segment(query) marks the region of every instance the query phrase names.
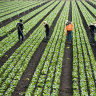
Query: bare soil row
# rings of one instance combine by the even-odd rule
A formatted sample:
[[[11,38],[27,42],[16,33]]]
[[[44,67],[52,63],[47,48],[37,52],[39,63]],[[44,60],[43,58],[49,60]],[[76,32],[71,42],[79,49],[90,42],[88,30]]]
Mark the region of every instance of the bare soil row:
[[[53,7],[50,12],[49,12],[36,24],[25,36],[25,40],[24,41],[20,43],[19,41],[10,49],[0,58],[0,67],[7,61],[10,56],[14,53],[17,48],[19,48],[22,43],[25,42],[30,35],[30,33],[31,35],[34,31],[43,21],[56,7],[59,3]]]
[[[73,44],[69,45],[66,43],[63,60],[62,64],[62,68],[61,79],[60,78],[61,84],[60,82],[59,96],[72,96],[72,90],[73,92],[72,85],[72,72],[73,56],[73,49],[72,45]],[[27,68],[24,72],[16,88],[15,89],[15,90],[12,95],[13,96],[20,96],[19,92],[24,92],[28,87],[33,75],[36,68],[41,58],[47,44],[48,43],[46,43],[42,41],[41,43],[33,55],[31,60],[30,60]],[[0,67],[7,61],[10,56],[14,53],[17,48],[19,48],[22,43],[17,42],[16,45],[13,46],[10,50],[6,52],[2,58],[0,58]],[[26,34],[25,39],[26,41],[27,39],[32,33],[41,23],[56,7],[59,3],[51,10],[51,11],[47,13],[48,14],[43,17],[45,18],[43,18]],[[50,35],[51,37],[54,28],[61,13],[64,6],[64,4],[54,20],[50,28],[51,31],[50,32],[51,34]],[[84,17],[77,3],[76,3],[82,19],[83,24],[89,38],[89,33],[88,26]],[[70,0],[70,5],[69,16],[68,20],[72,21],[72,6],[71,2],[73,1]],[[87,87],[88,92],[89,96],[90,96],[90,93],[88,81],[86,70],[86,65],[84,65],[86,77]],[[80,82],[79,65],[78,66],[78,83],[80,94],[81,94]],[[95,44],[95,48],[92,47],[94,46],[91,46],[95,57],[96,59],[96,42]],[[95,77],[93,71],[92,72],[93,77],[94,79],[94,83],[95,81]],[[91,13],[89,9],[83,4],[89,12]],[[92,65],[90,62],[91,70],[94,70],[92,69]],[[33,16],[35,16],[41,12],[38,12],[38,13]],[[82,51],[83,57],[84,60],[84,54]],[[27,21],[25,22],[27,22],[32,18],[34,17],[32,17]],[[26,78],[29,78],[29,80],[26,80]],[[95,86],[96,88],[96,84],[95,82]],[[46,3],[49,2],[48,0]],[[18,17],[17,15],[16,20]],[[27,12],[24,13],[27,14]],[[24,15],[23,13],[22,17]],[[32,11],[31,9],[30,12]],[[37,8],[39,8],[38,6]],[[94,16],[93,14],[92,16]],[[15,20],[14,18],[13,20]],[[82,48],[82,45],[81,46]],[[87,45],[86,46],[87,48]],[[87,51],[88,53],[88,50]],[[29,74],[31,75],[28,75]]]
[[[37,9],[45,4],[49,2],[50,1],[47,1],[45,2],[38,6],[38,5],[26,11],[12,17],[7,19],[8,20],[5,20],[1,22],[0,23],[0,28],[15,20],[16,20],[29,13]]]
[[[42,41],[36,51],[33,55],[30,61],[29,62],[27,69],[25,70],[16,88],[15,89],[15,90],[12,95],[13,96],[17,96],[18,95],[19,96],[19,93],[26,91],[26,89],[27,89],[29,85],[31,80],[36,68],[37,67],[40,60],[42,56],[42,54],[43,54],[45,49],[47,45],[47,42]],[[55,26],[61,13],[64,6],[64,4],[61,9],[54,20],[51,26],[50,27],[50,38],[52,34]],[[27,82],[26,78],[30,78],[29,79]],[[31,75],[28,75],[29,74]]]
[[[23,23],[25,24],[26,23],[36,16],[44,10],[53,4],[54,2],[51,3],[51,4],[47,6],[43,9],[28,19]],[[12,34],[16,29],[16,27],[14,28],[10,31],[9,30],[8,34]],[[7,33],[6,35],[0,37],[0,41],[1,41],[5,38],[7,37]],[[44,5],[45,5],[45,4],[44,3]],[[42,4],[42,6],[43,6],[43,5]],[[30,13],[30,12],[29,11],[29,13]]]

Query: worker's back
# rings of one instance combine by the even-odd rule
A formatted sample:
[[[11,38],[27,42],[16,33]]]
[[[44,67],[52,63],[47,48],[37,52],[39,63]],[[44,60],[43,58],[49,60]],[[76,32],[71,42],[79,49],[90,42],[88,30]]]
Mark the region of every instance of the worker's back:
[[[23,26],[24,28],[23,23],[22,24],[21,22],[17,24],[18,31],[21,32],[22,29],[23,31]]]
[[[73,24],[72,23],[67,25],[66,26],[66,31],[73,31]]]

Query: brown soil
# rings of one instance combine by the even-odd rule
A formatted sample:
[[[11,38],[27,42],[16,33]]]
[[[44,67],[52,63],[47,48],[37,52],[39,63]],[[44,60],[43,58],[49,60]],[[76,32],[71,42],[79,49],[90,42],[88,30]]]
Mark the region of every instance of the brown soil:
[[[60,84],[59,95],[57,96],[72,96],[72,46],[73,45],[69,44],[70,45],[66,44],[65,48],[64,51],[65,49],[64,54],[62,67],[62,71],[61,75]]]
[[[89,31],[87,23],[79,7],[78,5],[78,7],[79,11],[81,16],[84,27],[87,33],[88,39],[90,38],[89,34],[90,30]],[[92,44],[91,47],[96,61],[96,41],[94,47]],[[96,18],[96,16],[92,14],[92,13],[85,5],[86,8],[93,17]]]
[[[86,2],[96,9],[96,5],[91,2],[92,1],[86,0]]]
[[[86,31],[89,38],[89,33],[88,32],[90,31],[88,30],[88,26],[85,19],[77,3],[76,2],[77,6],[80,13],[80,15],[82,19],[82,22],[84,26]],[[84,53],[82,52],[83,55],[83,60],[84,60],[84,69],[85,69],[86,83],[87,83],[88,96],[90,96],[89,82],[88,84],[87,71],[86,71],[85,59],[84,59]],[[96,88],[95,76],[94,76],[93,68],[91,63],[90,55],[89,55],[89,52],[87,47],[87,44],[86,44],[87,53],[89,57],[89,60],[90,60],[90,67],[91,67],[92,75],[94,80],[94,83],[95,83],[95,88]],[[96,49],[95,50],[93,50],[93,48],[95,48],[94,46],[91,46],[92,49],[93,51],[94,56],[96,56],[96,51],[95,50],[96,50]],[[85,40],[85,37],[84,37],[84,40]],[[80,46],[82,47],[83,45]],[[83,36],[85,35],[83,34]],[[83,50],[83,48],[82,49]],[[86,42],[85,42],[86,43]],[[96,43],[95,43],[96,44]],[[95,45],[96,46],[96,45]],[[94,51],[95,51],[95,52]]]
[[[6,16],[15,12],[17,12],[28,7],[33,6],[31,5],[25,7],[12,12],[4,15],[2,16],[0,16],[0,18]],[[9,11],[8,9],[7,11]],[[6,12],[5,10],[4,12]],[[36,4],[37,4],[37,3],[36,2]],[[34,5],[34,4],[33,3],[33,5]],[[19,6],[19,8],[20,8],[20,7]],[[14,9],[15,9],[15,8],[14,7]],[[10,8],[10,10],[11,10],[11,9]]]
[[[89,34],[88,32],[89,32],[87,23],[85,19],[83,19],[84,21],[82,22],[85,22],[84,25],[85,28],[88,36],[88,39],[89,37],[90,39]],[[96,61],[96,41],[94,47],[92,44],[91,47]],[[96,18],[96,17],[86,6],[83,2],[82,3],[86,8],[93,17]],[[83,16],[82,18],[84,18]],[[86,23],[86,24],[85,25],[85,23]]]
[[[54,2],[51,3],[51,4],[47,6],[43,9],[28,19],[24,22],[24,24],[33,18],[37,15],[48,7],[52,5]],[[13,33],[16,29],[17,28],[13,28],[12,30],[8,32],[8,35]],[[6,35],[0,37],[0,41],[1,41],[5,38],[7,37],[7,33]],[[42,6],[43,6],[43,5],[42,4]]]
[[[13,92],[12,96],[20,96],[21,91],[22,92],[25,92],[29,85],[35,70],[36,70],[36,66],[37,67],[39,62],[46,47],[47,43],[47,42],[42,41],[41,43],[34,54],[33,55],[30,61],[29,62],[27,69],[25,70],[19,82],[18,83],[17,87],[16,87],[14,92]],[[64,6],[63,4],[63,6],[57,15],[52,24],[50,28],[50,38],[51,36],[53,31],[59,17]],[[29,78],[29,80],[26,80],[26,78]]]
[[[90,10],[89,10],[85,4],[81,1],[81,2],[84,6],[95,19],[96,17]]]
[[[17,86],[16,87],[14,92],[13,92],[12,96],[22,96],[20,94],[21,92],[25,92],[29,85],[35,70],[36,70],[36,68],[40,60],[45,48],[47,44],[48,43],[42,42],[41,43],[39,47],[38,47],[36,51],[33,55],[31,59],[28,64],[27,68],[24,72]],[[29,80],[26,79],[29,78]]]
[[[72,44],[68,44],[66,43],[64,51],[64,54],[62,66],[62,71],[61,75],[60,84],[59,95],[57,96],[72,96],[73,92],[71,91],[73,91],[72,86],[72,71],[73,55],[73,49]],[[25,70],[16,88],[15,89],[15,90],[12,95],[13,96],[21,96],[20,93],[25,91],[28,87],[34,73],[34,72],[36,69],[41,58],[45,48],[47,44],[48,43],[46,43],[42,41],[41,43],[33,55],[30,61],[29,62],[27,69]],[[14,45],[8,52],[7,51],[1,59],[0,57],[0,68],[8,59],[22,43],[17,42],[16,45]],[[25,37],[26,37],[25,40],[27,40],[27,39],[30,35],[40,24],[46,17],[47,16],[52,12],[59,3],[47,14],[47,15],[38,22],[34,28],[33,28],[27,33]],[[89,33],[88,26],[84,17],[77,3],[76,3],[80,13],[82,20],[84,26],[88,36],[89,38]],[[62,10],[60,10],[58,14],[54,20],[50,28],[51,32],[50,36],[51,36],[56,23],[60,15]],[[69,16],[68,20],[72,21],[72,6],[70,2],[70,4]],[[88,84],[87,76],[86,71],[86,66],[84,65],[86,77],[87,86],[88,94],[90,96],[90,92]],[[95,47],[91,46],[95,57],[96,59],[96,44],[95,42]],[[29,78],[29,80],[27,79],[25,78]],[[83,53],[82,53],[83,55],[85,54]],[[8,55],[8,57],[5,56]],[[94,78],[94,73],[93,76]],[[77,69],[79,70],[79,68]],[[77,72],[79,73],[79,71]],[[79,81],[79,78],[78,79]]]
[[[0,28],[15,20],[16,20],[29,13],[35,10],[43,5],[44,5],[50,1],[47,1],[45,2],[38,6],[38,5],[26,11],[21,13],[18,15],[12,16],[14,17],[8,18],[8,19],[1,22],[0,23]]]
[[[56,17],[56,19],[53,21],[52,26],[51,26],[51,30],[54,28],[55,24],[54,24],[55,22],[54,21],[56,21],[58,16]],[[57,6],[60,2],[57,5],[54,6]],[[49,33],[52,34],[52,32]],[[32,59],[32,61],[35,61]],[[5,93],[7,89],[5,90]],[[48,15],[50,12],[47,14]],[[43,44],[41,46],[43,46]],[[38,56],[36,55],[38,57]],[[37,63],[37,64],[39,64]],[[33,67],[31,69],[33,68]],[[24,83],[24,84],[26,84]],[[54,8],[53,8],[54,9]],[[31,79],[31,78],[30,78]],[[8,87],[7,87],[8,88]]]
[[[15,45],[4,54],[0,59],[0,67],[7,61],[10,56],[14,53],[16,49],[20,47],[20,46],[23,42],[20,43],[19,40]],[[25,40],[23,41],[27,40],[27,39],[30,35],[31,34],[33,33],[35,29],[39,26],[44,19],[53,11],[60,2],[53,7],[55,8],[52,8],[50,12],[49,12],[36,24],[25,36]]]
[[[72,85],[72,70],[73,62],[72,64],[73,60],[73,49],[71,48],[73,48],[72,44],[68,44],[66,43],[64,51],[64,54],[62,66],[62,70],[60,82],[59,95],[57,96],[72,96],[73,92]],[[72,5],[70,0],[70,4],[69,15],[68,20],[72,21]]]

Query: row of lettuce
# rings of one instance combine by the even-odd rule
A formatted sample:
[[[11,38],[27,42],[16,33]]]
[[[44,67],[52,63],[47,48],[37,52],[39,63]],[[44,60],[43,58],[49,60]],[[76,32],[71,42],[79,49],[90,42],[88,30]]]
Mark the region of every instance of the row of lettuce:
[[[89,1],[94,4],[92,5],[96,5],[96,1],[94,0]]]
[[[29,2],[17,2],[17,3],[16,2],[13,2],[11,4],[9,3],[10,5],[6,5],[5,7],[4,5],[7,3],[5,3],[1,5],[0,3],[0,6],[3,6],[0,9],[1,11],[0,17],[3,17],[5,15],[12,13],[15,11],[15,12],[23,8],[28,7],[30,5],[32,6],[32,4],[34,4],[34,2],[31,2],[29,3]],[[8,8],[6,9],[6,8]],[[35,2],[36,3],[36,2]]]
[[[21,5],[18,9],[18,7],[14,9],[11,11],[10,12],[11,8],[9,11],[5,11],[5,12],[0,14],[0,22],[1,22],[12,17],[16,15],[20,15],[19,14],[26,11],[39,4],[42,4],[40,2],[38,3],[34,1],[35,2],[26,2],[26,4],[24,5],[22,5],[22,8]],[[23,4],[23,2],[21,3]],[[19,5],[20,5],[20,4],[19,3]],[[12,7],[13,7],[13,6],[12,5]],[[2,10],[2,9],[1,8],[1,10]],[[17,11],[16,12],[16,10],[17,10]]]
[[[82,1],[89,10],[96,16],[96,9],[86,2],[84,1]]]
[[[38,96],[42,96],[40,95],[47,96],[58,96],[59,92],[60,81],[60,77],[62,69],[62,64],[64,52],[65,42],[66,38],[64,32],[65,20],[68,19],[69,10],[70,2],[66,2],[66,3],[58,20],[55,27],[52,35],[47,45],[40,61],[36,69],[36,71],[35,71],[29,86],[26,92],[25,96],[33,96],[31,95]]]
[[[4,25],[1,29],[0,27],[0,35],[1,37],[7,34],[9,34],[9,33],[12,29],[16,28],[16,25],[19,21],[19,19],[16,20],[11,22],[5,26]],[[39,8],[38,9],[31,12],[23,16],[22,17],[23,22],[29,21],[27,20],[30,18],[42,10],[46,8],[46,6],[48,6],[52,3],[54,2],[48,2],[50,3],[46,4],[43,6]],[[36,6],[35,4],[33,7]],[[24,24],[25,24],[25,23],[24,22]]]
[[[24,24],[24,37],[38,22],[43,18],[44,18],[45,15],[53,9],[51,8],[54,8],[59,2],[60,1],[53,3],[53,4],[44,10],[33,18],[28,21],[28,22]],[[9,35],[7,35],[9,36],[5,38],[1,41],[0,50],[1,54],[0,52],[0,57],[1,57],[13,46],[18,42],[18,40],[17,29],[16,31]],[[39,11],[41,10],[39,9],[38,9]],[[29,13],[29,15],[30,15],[30,14]],[[42,25],[42,27],[43,27],[43,26]]]
[[[96,94],[95,77],[96,79],[96,66],[94,65],[96,62],[94,56],[92,52],[91,46],[90,46],[86,31],[85,30],[84,25],[83,27],[82,19],[81,19],[79,11],[75,2],[73,0],[72,5],[72,21],[74,24],[73,40],[73,74],[72,72],[73,80],[73,96],[88,96],[90,93],[90,96],[95,96]],[[77,1],[78,6],[79,4],[80,9],[82,8],[82,12],[86,12],[83,14],[85,14],[84,16],[88,15],[87,16],[87,17],[86,17],[87,21],[89,25],[93,19],[94,18],[90,18],[91,21],[89,23],[87,20],[88,20],[89,16],[90,14],[86,14],[87,10],[86,11],[83,5],[82,7],[80,2],[81,1]],[[92,17],[91,15],[90,17]],[[94,77],[93,75],[94,73]]]
[[[7,96],[11,96],[12,93],[17,85],[17,84],[26,68],[27,68],[28,63],[30,60],[34,52],[35,52],[39,45],[42,41],[44,37],[44,30],[42,26],[43,26],[43,23],[41,23],[36,29],[23,44],[14,52],[10,58],[8,58],[8,60],[0,69],[0,96],[4,95]],[[60,2],[58,6],[46,17],[46,19],[48,22],[48,23],[50,27],[52,23],[57,14],[61,8],[64,2],[62,2],[64,1]],[[55,5],[56,4],[60,1],[56,1]],[[51,7],[53,7],[52,5]],[[54,34],[55,36],[55,33]],[[60,40],[61,42],[61,39]]]
[[[65,44],[64,27],[64,21],[69,18],[68,17],[69,11],[69,7],[70,3],[66,2],[65,6],[60,16],[53,33],[50,39],[42,57],[34,74],[25,95],[27,96],[36,95],[40,95],[42,94],[46,96],[52,95],[53,96],[58,96],[60,81],[61,70],[63,57]],[[82,96],[86,96],[89,94],[93,96],[95,96],[96,94],[95,84],[96,72],[96,67],[93,65],[96,63],[87,36],[86,32],[82,23],[82,19],[81,18],[76,4],[75,1],[72,1],[72,21],[74,25],[73,40],[73,74],[72,72],[73,80],[73,96]],[[4,95],[9,96],[11,96],[12,93],[17,85],[17,84],[20,79],[20,78],[27,67],[29,61],[43,39],[44,37],[44,33],[43,24],[40,24],[39,26],[29,37],[12,55],[8,60],[0,69],[0,96]],[[41,20],[57,3],[58,5],[59,1],[57,1],[40,13],[35,17],[33,18],[24,25],[25,26],[24,35],[26,35],[30,29],[36,25],[40,19]],[[3,40],[1,41],[3,45],[0,45],[0,49],[2,52],[0,55],[0,57],[2,57],[6,51],[7,51],[18,42],[17,34],[17,30],[15,32],[11,34]],[[94,21],[94,19],[80,1],[76,1],[79,6],[88,25],[93,21]],[[63,4],[65,2],[61,2],[49,15],[46,19],[47,20],[49,25],[51,26],[52,22],[56,16]],[[52,1],[38,9],[32,13],[28,14],[24,20],[25,21],[32,16],[37,12],[37,13],[44,8],[52,3],[54,1]],[[15,27],[17,22],[17,20],[14,24]],[[93,13],[95,16],[95,12],[94,12],[90,9]],[[86,5],[88,8],[88,5],[83,1]],[[13,27],[12,25],[12,28],[10,26],[10,31]],[[93,76],[92,74],[94,74],[94,78]],[[13,24],[13,21],[12,23],[9,24]],[[34,22],[35,19],[35,24]]]
[[[80,1],[76,3],[78,3],[78,5],[81,11],[82,11],[83,16],[84,16],[85,20],[86,20],[87,24],[89,26],[92,22],[95,22],[95,18],[89,12]],[[92,7],[87,5],[85,2],[86,5],[90,10],[96,16],[96,11],[95,8]],[[90,8],[92,8],[90,9]],[[93,9],[91,10],[91,9]],[[92,11],[92,10],[94,10]],[[93,12],[94,11],[94,12]]]

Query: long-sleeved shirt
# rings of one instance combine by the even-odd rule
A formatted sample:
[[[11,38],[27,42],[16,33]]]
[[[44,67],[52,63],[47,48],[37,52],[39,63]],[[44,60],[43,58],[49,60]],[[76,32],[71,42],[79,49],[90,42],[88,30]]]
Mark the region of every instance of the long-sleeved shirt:
[[[22,24],[21,22],[17,24],[18,32],[22,32],[22,31],[24,27],[23,22]]]
[[[65,26],[65,32],[69,31],[73,31],[74,27],[72,23],[70,24]]]

